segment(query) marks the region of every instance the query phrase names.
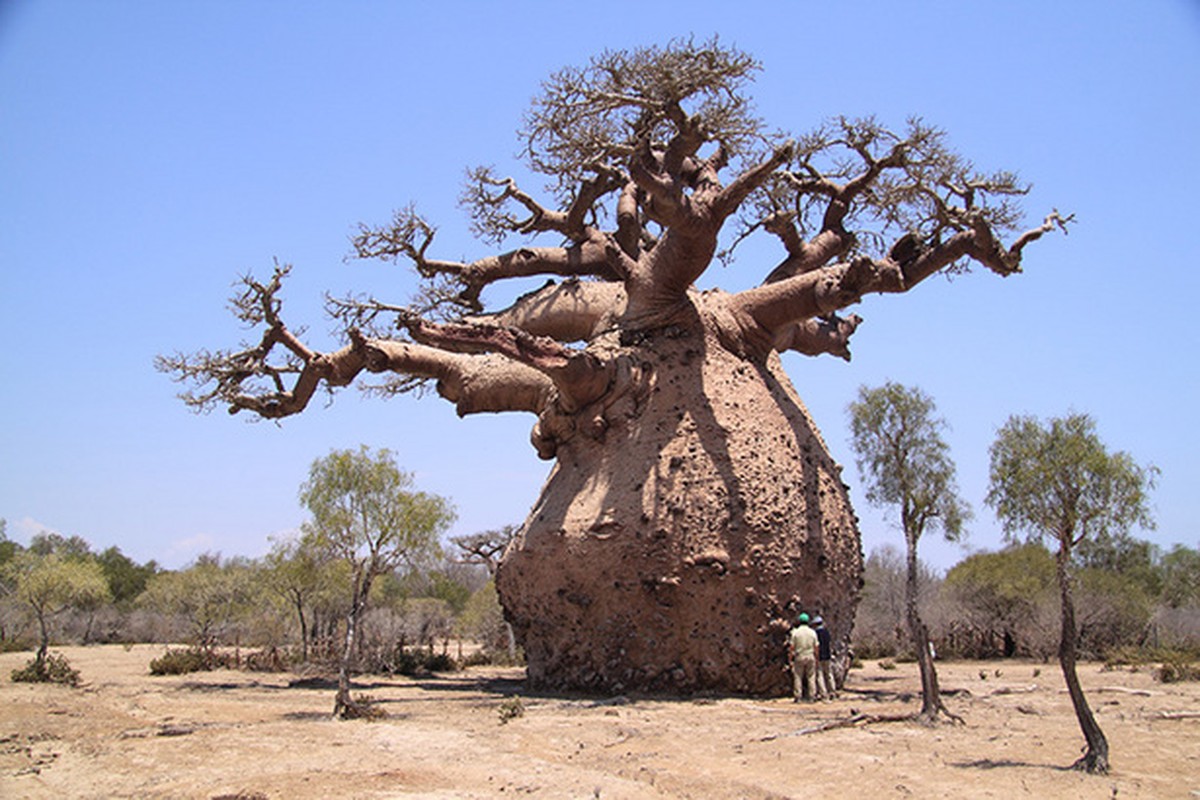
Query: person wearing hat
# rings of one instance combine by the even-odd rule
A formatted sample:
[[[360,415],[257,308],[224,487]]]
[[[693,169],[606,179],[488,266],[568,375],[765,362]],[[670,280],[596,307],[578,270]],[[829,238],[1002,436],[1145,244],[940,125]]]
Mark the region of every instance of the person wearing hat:
[[[817,670],[814,677],[816,699],[830,700],[837,697],[831,669],[831,639],[829,631],[825,627],[821,615],[815,615],[810,623],[818,638]]]
[[[789,659],[791,663],[793,675],[793,701],[798,702],[802,699],[807,702],[813,702],[812,685],[815,675],[819,645],[817,633],[809,624],[810,620],[807,613],[801,613],[798,618],[798,623],[789,634]]]

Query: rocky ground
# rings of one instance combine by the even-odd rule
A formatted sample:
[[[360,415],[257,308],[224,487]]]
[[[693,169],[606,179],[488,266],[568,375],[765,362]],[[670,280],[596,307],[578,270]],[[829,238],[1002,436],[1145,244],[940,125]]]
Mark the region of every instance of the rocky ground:
[[[885,669],[876,661],[853,671],[841,699],[821,704],[794,704],[787,699],[615,697],[528,694],[519,669],[482,668],[425,678],[362,676],[357,692],[373,697],[384,716],[376,721],[332,721],[333,692],[318,680],[297,684],[297,675],[221,671],[173,677],[151,677],[146,667],[162,646],[64,648],[84,680],[80,688],[12,683],[7,676],[29,658],[29,653],[0,654],[0,798],[504,798],[774,798],[811,796],[1016,798],[1021,797],[1137,798],[1200,797],[1200,683],[1157,684],[1148,669],[1107,671],[1097,664],[1081,664],[1081,678],[1111,744],[1113,772],[1100,778],[1065,769],[1080,755],[1081,737],[1057,667],[1021,661],[938,663],[948,705],[966,724],[927,728],[908,722],[869,722],[861,718],[914,712],[919,684],[914,664]]]

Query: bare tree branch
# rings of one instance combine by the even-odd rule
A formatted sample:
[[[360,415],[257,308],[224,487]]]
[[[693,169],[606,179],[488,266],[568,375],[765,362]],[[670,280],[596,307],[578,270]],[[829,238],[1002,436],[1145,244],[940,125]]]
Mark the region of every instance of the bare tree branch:
[[[559,390],[559,404],[567,411],[576,410],[599,399],[610,385],[614,376],[614,365],[585,350],[573,350],[548,337],[531,335],[517,328],[483,324],[453,324],[439,325],[414,317],[405,317],[400,320],[416,341],[440,350],[463,353],[497,353],[534,369],[548,377]]]

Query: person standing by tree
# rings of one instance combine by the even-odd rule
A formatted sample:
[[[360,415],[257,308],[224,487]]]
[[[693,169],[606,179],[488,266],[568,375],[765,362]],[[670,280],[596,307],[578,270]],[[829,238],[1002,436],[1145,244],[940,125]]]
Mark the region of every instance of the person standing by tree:
[[[873,505],[897,505],[907,550],[907,573],[905,607],[909,636],[920,671],[922,686],[922,708],[917,719],[931,725],[940,711],[953,721],[962,721],[945,707],[941,699],[926,626],[921,619],[918,607],[918,543],[925,530],[941,528],[946,540],[955,541],[962,535],[965,520],[970,517],[970,509],[957,495],[954,466],[940,432],[947,424],[935,415],[934,401],[917,387],[910,388],[891,382],[875,389],[860,388],[858,401],[850,404],[852,445],[857,455],[857,464],[866,487],[866,497]]]
[[[793,678],[793,698],[796,703],[802,700],[810,703],[813,699],[812,689],[814,683],[819,644],[817,634],[810,625],[810,619],[808,613],[800,613],[796,626],[789,635],[789,660],[792,666]]]
[[[1076,673],[1076,641],[1078,636],[1072,590],[1073,578],[1072,558],[1076,547],[1089,538],[1100,543],[1123,535],[1133,526],[1154,527],[1146,500],[1158,470],[1152,466],[1141,467],[1125,452],[1108,453],[1095,431],[1095,422],[1088,415],[1075,413],[1043,424],[1031,416],[1012,416],[1000,430],[990,450],[990,486],[986,501],[995,511],[1007,537],[1011,539],[1024,530],[1033,541],[1048,537],[1057,541],[1056,572],[1061,602],[1061,631],[1058,652],[1060,665],[1086,744],[1086,752],[1072,767],[1102,775],[1109,771],[1109,745],[1088,704]]]
[[[438,537],[454,520],[454,514],[445,498],[412,490],[412,476],[399,469],[386,448],[372,455],[364,445],[358,450],[335,450],[312,464],[308,481],[301,488],[300,499],[313,516],[306,526],[306,535],[312,536],[316,545],[349,565],[351,573],[351,596],[346,618],[345,642],[340,666],[334,716],[342,719],[360,716],[365,710],[350,697],[350,672],[356,644],[356,638],[375,578],[406,564],[411,566],[438,551]]]
[[[817,672],[814,679],[815,687],[815,693],[818,699],[829,700],[835,699],[837,695],[832,674],[832,652],[830,631],[824,626],[824,621],[820,615],[815,615],[811,621],[811,625],[817,635],[818,641]]]

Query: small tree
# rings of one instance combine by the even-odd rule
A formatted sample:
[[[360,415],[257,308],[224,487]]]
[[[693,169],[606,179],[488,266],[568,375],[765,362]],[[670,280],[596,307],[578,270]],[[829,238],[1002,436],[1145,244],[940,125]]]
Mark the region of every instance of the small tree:
[[[246,612],[251,605],[255,589],[252,573],[245,563],[236,559],[221,562],[220,555],[205,555],[199,556],[192,565],[181,571],[160,573],[152,577],[139,599],[140,604],[163,613],[182,617],[189,625],[191,637],[198,647],[207,654],[211,654],[218,641]]]
[[[1200,605],[1200,549],[1191,549],[1178,544],[1162,557],[1160,568],[1162,586],[1160,601],[1169,608],[1178,608],[1190,605]]]
[[[460,559],[463,563],[484,565],[490,577],[494,578],[502,555],[515,535],[519,526],[508,524],[500,528],[454,537],[450,541],[460,550]]]
[[[918,610],[919,572],[917,545],[925,531],[940,529],[948,540],[956,540],[962,535],[964,522],[970,515],[969,507],[957,497],[954,466],[940,433],[946,423],[934,415],[935,406],[931,398],[919,389],[890,382],[879,388],[860,388],[858,401],[850,404],[852,444],[866,488],[867,501],[879,506],[897,506],[906,544],[907,570],[905,610],[909,633],[920,670],[922,685],[922,708],[917,718],[929,724],[935,721],[939,711],[960,722],[942,703],[931,653],[928,647],[928,632]]]
[[[295,612],[299,626],[301,643],[301,660],[307,662],[309,658],[310,626],[313,621],[312,606],[319,596],[330,589],[335,580],[329,569],[329,559],[318,544],[315,536],[310,533],[295,539],[275,540],[269,553],[265,556],[263,574],[265,586],[284,601]]]
[[[495,577],[502,556],[520,527],[510,524],[500,528],[452,538],[452,543],[460,550],[462,562],[472,564],[482,564],[488,571],[491,595],[486,592],[477,592],[477,603],[482,603],[482,608],[490,609],[487,598],[495,595]],[[516,663],[518,659],[518,650],[512,625],[505,619],[502,610],[498,615],[499,624],[505,635],[508,663]],[[485,641],[485,651],[496,649]],[[489,623],[495,621],[495,615],[489,615]],[[496,600],[499,609],[498,596]]]
[[[50,638],[50,625],[52,618],[71,608],[103,602],[109,598],[109,590],[100,566],[94,561],[64,558],[56,554],[39,555],[31,551],[25,551],[17,554],[7,567],[8,576],[14,588],[15,598],[34,614],[39,628],[39,645],[32,667],[35,674],[44,676]]]
[[[1087,539],[1104,540],[1124,535],[1134,525],[1153,527],[1147,504],[1147,493],[1153,485],[1156,468],[1139,466],[1125,452],[1108,453],[1096,433],[1094,421],[1086,414],[1072,414],[1043,424],[1031,416],[1012,416],[1000,430],[991,448],[990,486],[986,502],[994,509],[1009,539],[1024,531],[1035,541],[1047,537],[1057,541],[1056,572],[1061,601],[1061,632],[1058,652],[1060,663],[1072,702],[1088,747],[1073,767],[1093,773],[1107,773],[1109,766],[1109,745],[1087,702],[1076,672],[1077,631],[1072,590],[1074,549]]]
[[[405,564],[411,566],[438,552],[438,538],[455,517],[447,501],[438,496],[412,490],[413,478],[398,468],[386,448],[373,454],[364,446],[357,450],[336,450],[313,463],[308,480],[301,488],[300,499],[313,516],[305,530],[324,551],[349,565],[352,576],[344,642],[333,716],[348,719],[363,712],[350,697],[350,671],[355,649],[357,630],[367,606],[374,579]]]

